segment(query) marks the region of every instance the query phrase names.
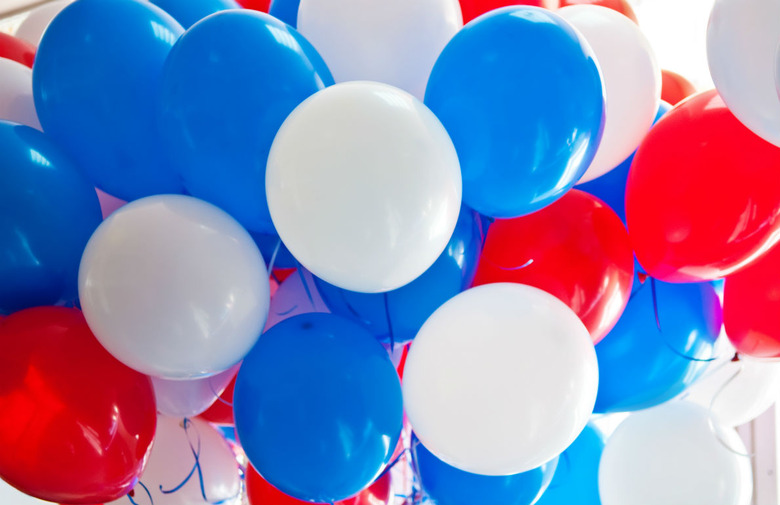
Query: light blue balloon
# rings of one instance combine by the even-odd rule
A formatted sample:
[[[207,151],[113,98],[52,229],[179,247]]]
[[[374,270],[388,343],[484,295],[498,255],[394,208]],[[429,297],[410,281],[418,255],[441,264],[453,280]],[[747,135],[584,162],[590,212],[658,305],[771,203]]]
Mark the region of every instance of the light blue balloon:
[[[536,505],[601,505],[598,487],[598,470],[601,457],[605,444],[603,435],[593,424],[588,424],[578,437],[561,455],[552,481]]]
[[[70,155],[95,186],[121,199],[130,200],[154,194],[182,192],[182,183],[168,159],[157,129],[155,112],[162,69],[171,48],[183,31],[182,27],[164,11],[151,3],[132,0],[77,0],[61,11],[46,29],[38,49],[33,70],[33,89],[35,105],[43,130]]]
[[[458,153],[462,170],[464,203],[483,214],[501,218],[518,217],[540,209],[560,198],[583,174],[595,155],[603,128],[604,94],[599,68],[589,47],[571,26],[554,12],[534,7],[514,6],[495,10],[472,21],[453,37],[436,61],[426,89],[425,102],[440,119],[450,135]]]
[[[269,14],[270,14],[296,29],[297,23],[298,12],[300,4],[300,0],[272,0],[269,10]]]
[[[173,17],[186,29],[190,28],[194,24],[207,16],[223,10],[232,9],[241,9],[242,7],[234,0],[150,0],[155,4],[164,10]]]
[[[265,168],[272,142],[282,123],[293,109],[309,96],[334,82],[324,62],[312,45],[292,28],[269,15],[249,10],[228,10],[210,16],[189,29],[172,50],[164,71],[159,111],[160,125],[174,164],[184,178],[186,189],[194,196],[213,203],[229,213],[250,231],[275,235],[265,195]]]

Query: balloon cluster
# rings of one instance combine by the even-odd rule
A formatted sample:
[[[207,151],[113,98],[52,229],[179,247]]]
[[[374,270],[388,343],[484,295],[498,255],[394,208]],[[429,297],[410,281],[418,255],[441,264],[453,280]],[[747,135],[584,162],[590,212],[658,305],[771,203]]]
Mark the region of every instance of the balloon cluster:
[[[683,76],[662,70],[627,0],[272,0],[57,0],[30,12],[14,36],[0,35],[0,468],[0,502],[21,503],[184,505],[203,503],[390,505],[431,500],[439,505],[749,504],[752,492],[750,458],[733,428],[762,414],[780,393],[780,287],[780,116],[779,5],[773,0],[716,0],[706,39],[715,90],[697,92]],[[601,414],[632,413],[608,439],[597,427]]]

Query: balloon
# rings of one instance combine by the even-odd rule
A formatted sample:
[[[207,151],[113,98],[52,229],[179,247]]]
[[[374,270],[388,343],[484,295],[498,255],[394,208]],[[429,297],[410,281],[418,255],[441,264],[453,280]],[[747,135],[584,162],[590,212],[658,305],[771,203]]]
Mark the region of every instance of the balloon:
[[[318,290],[313,276],[308,272],[302,270],[299,272],[295,272],[283,282],[271,300],[268,319],[266,323],[265,331],[285,320],[300,314],[311,313],[328,313],[329,311]]]
[[[195,505],[200,504],[241,505],[241,481],[238,462],[230,446],[217,429],[199,419],[160,417],[154,443],[147,467],[131,494],[106,505],[138,505],[143,504],[166,505]]]
[[[269,9],[269,14],[286,23],[294,28],[297,27],[297,20],[300,3],[300,0],[272,0]]]
[[[639,22],[629,0],[561,0],[560,7],[565,7],[575,5],[591,5],[600,6],[614,10],[622,14],[630,19],[635,23]]]
[[[0,479],[0,503],[14,505],[53,505],[48,501],[43,501],[23,493]]]
[[[486,476],[465,472],[447,464],[437,458],[421,444],[415,440],[413,444],[413,455],[422,488],[436,505],[473,505],[477,503],[489,503],[495,505],[533,505],[551,482],[559,460],[555,458],[537,468],[519,474],[504,476]]]
[[[518,5],[523,5],[547,8],[548,9],[557,9],[560,5],[559,0],[460,0],[460,4],[462,11],[464,24],[479,16],[490,11],[503,7]]]
[[[624,224],[626,223],[625,206],[625,199],[626,185],[630,168],[633,161],[634,155],[632,155],[617,167],[602,176],[583,184],[578,184],[576,188],[594,195],[609,205],[616,213]],[[654,120],[654,124],[658,122],[664,114],[665,114],[672,108],[669,104],[662,101]]]
[[[173,380],[151,377],[155,392],[157,411],[161,414],[172,417],[191,417],[199,415],[209,408],[217,399],[236,375],[239,367],[237,364],[223,372],[208,377],[186,380]]]
[[[756,360],[746,356],[740,356],[738,361],[729,362],[695,382],[686,392],[685,400],[709,409],[711,413],[723,426],[734,427],[748,423],[759,416],[774,404],[780,395],[780,363]]]
[[[104,220],[115,211],[126,204],[126,202],[110,195],[96,188],[97,193],[101,209],[102,216]]]
[[[301,500],[328,503],[350,497],[371,484],[379,475],[396,445],[402,428],[402,400],[398,376],[386,352],[367,331],[355,323],[331,314],[303,314],[284,321],[264,333],[241,367],[236,384],[234,408],[238,435],[251,463],[268,482],[283,492]]]
[[[310,503],[299,500],[283,493],[264,480],[250,464],[247,475],[246,483],[249,505],[302,505]],[[391,473],[387,472],[367,488],[354,497],[334,503],[336,505],[388,505],[392,499]]]
[[[185,186],[191,194],[219,206],[252,231],[275,234],[268,211],[265,194],[265,174],[267,157],[274,137],[288,114],[308,96],[332,83],[328,69],[314,48],[294,30],[266,14],[246,10],[221,12],[189,30],[174,47],[164,69],[159,114],[162,132],[168,144],[171,157],[184,179]]]
[[[336,82],[363,80],[382,82],[402,89],[422,100],[431,70],[442,50],[463,25],[458,0],[394,0],[390,2],[382,0],[300,0],[297,19],[297,28],[319,50],[332,72]]]
[[[150,0],[156,5],[164,10],[179,22],[185,30],[190,28],[193,24],[210,15],[225,10],[243,8],[234,0]]]
[[[773,0],[716,0],[712,10],[707,32],[707,55],[712,78],[721,97],[733,114],[755,134],[776,146],[780,146],[780,103],[775,82],[774,66],[780,33],[780,24],[775,22],[780,16],[780,3]]]
[[[152,3],[127,0],[78,0],[61,11],[47,28],[39,47],[33,72],[33,90],[38,117],[45,131],[68,152],[97,187],[126,201],[157,193],[181,193],[181,182],[164,153],[163,145],[155,122],[154,105],[158,99],[158,85],[164,62],[173,44],[182,32],[181,25]]]
[[[705,408],[685,402],[672,402],[660,407],[633,414],[621,424],[607,442],[599,468],[599,488],[602,505],[660,505],[747,505],[751,503],[752,481],[751,460],[737,432],[711,420]]]
[[[669,284],[647,279],[633,294],[622,317],[609,335],[596,346],[600,379],[595,411],[601,413],[633,411],[654,406],[669,400],[679,394],[705,371],[713,357],[715,342],[720,332],[722,319],[720,303],[712,286],[708,283],[690,284]]]
[[[478,214],[467,208],[462,208],[455,230],[445,249],[436,261],[424,274],[405,286],[383,294],[366,294],[340,289],[316,278],[317,287],[326,304],[333,312],[362,324],[382,342],[394,344],[411,341],[427,318],[442,304],[471,285],[483,243]]]
[[[626,205],[628,227],[637,258],[649,275],[668,282],[690,282],[716,279],[730,274],[749,263],[780,239],[780,187],[776,183],[780,160],[780,150],[751,133],[729,111],[714,90],[695,95],[670,111],[650,132],[635,156],[627,182]]]
[[[26,66],[32,68],[35,55],[36,47],[28,42],[5,33],[0,33],[0,58],[10,59]],[[5,78],[5,73],[2,73],[3,77]]]
[[[780,265],[780,246],[774,246],[766,255],[736,274],[727,277],[724,288],[724,320],[726,333],[734,346],[742,354],[764,358],[780,358],[780,322],[776,316],[780,305],[780,279],[778,279],[778,265]]]
[[[572,26],[555,13],[532,7],[512,7],[493,12],[464,27],[445,48],[433,69],[426,92],[425,102],[443,123],[457,149],[463,174],[464,203],[482,214],[498,218],[516,217],[536,211],[558,199],[580,178],[593,158],[600,139],[603,122],[604,98],[599,68],[588,45]]]
[[[694,85],[684,77],[674,72],[667,70],[662,70],[662,100],[671,104],[675,105],[684,99],[696,93],[696,89]]]
[[[149,379],[117,362],[95,340],[79,310],[59,307],[39,307],[18,312],[0,320],[0,409],[0,477],[23,492],[44,500],[71,503],[93,503],[113,500],[128,492],[143,469],[155,430],[154,394]]]
[[[269,8],[270,0],[236,0],[242,7],[263,12],[268,12]]]
[[[228,215],[211,205],[191,197],[176,195],[160,195],[135,201],[118,210],[103,222],[90,239],[83,256],[79,274],[79,295],[86,319],[98,339],[115,357],[129,366],[149,375],[172,379],[197,378],[224,371],[238,362],[246,355],[259,337],[267,316],[269,303],[269,283],[263,260],[250,236]]]
[[[574,442],[567,448],[559,458],[555,474],[549,486],[536,505],[600,505],[598,485],[598,468],[605,442],[602,433],[592,424],[588,424]]]
[[[454,297],[439,308],[426,322],[416,337],[408,355],[404,372],[403,392],[407,416],[420,441],[439,459],[461,470],[484,475],[505,476],[533,470],[561,453],[583,429],[592,411],[598,384],[598,370],[595,353],[586,328],[571,310],[554,296],[534,287],[517,284],[501,283],[472,288]],[[479,436],[463,436],[474,432]]]
[[[592,49],[599,64],[604,84],[606,104],[604,130],[596,155],[580,181],[587,182],[606,173],[620,164],[635,151],[650,128],[658,109],[661,92],[661,74],[651,46],[637,25],[625,16],[611,9],[595,5],[578,5],[559,9],[558,14],[573,25],[583,36]]]
[[[302,104],[287,118],[276,136],[269,156],[266,177],[267,198],[273,222],[283,242],[304,267],[325,281],[348,290],[371,293],[394,290],[418,278],[434,263],[449,241],[457,222],[461,201],[461,177],[457,154],[445,129],[430,110],[405,91],[383,84],[363,81],[338,84],[318,93]]]
[[[233,406],[233,398],[236,376],[234,376],[223,392],[219,396],[215,402],[205,411],[200,416],[200,417],[214,424],[221,425],[234,425]]]
[[[609,207],[593,196],[579,190],[571,190],[562,198],[544,209],[530,215],[509,220],[496,220],[490,228],[473,285],[501,282],[511,282],[533,286],[544,290],[568,305],[584,323],[594,343],[599,342],[614,326],[625,308],[631,291],[634,264],[633,251],[624,225]]]
[[[77,275],[80,258],[90,236],[101,221],[100,207],[94,190],[68,158],[41,132],[28,127],[0,121],[0,150],[2,157],[0,164],[0,277],[0,314],[6,314],[25,308],[50,304],[63,304],[72,302],[77,297]]]
[[[0,119],[15,122],[41,130],[34,104],[32,89],[32,71],[20,63],[4,58],[0,58],[0,97]]]
[[[35,47],[37,47],[45,30],[55,16],[74,0],[55,0],[38,6],[30,11],[24,18],[16,29],[14,36],[29,43]]]

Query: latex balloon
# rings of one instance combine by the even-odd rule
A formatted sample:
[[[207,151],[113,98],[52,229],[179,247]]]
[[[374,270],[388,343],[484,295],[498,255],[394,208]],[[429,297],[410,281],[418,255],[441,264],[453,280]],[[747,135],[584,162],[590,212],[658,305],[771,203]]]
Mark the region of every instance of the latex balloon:
[[[336,286],[354,291],[373,293],[396,289],[416,279],[434,263],[446,246],[456,225],[461,203],[461,177],[457,153],[444,127],[427,107],[406,92],[384,84],[360,81],[338,84],[316,94],[302,104],[287,118],[276,136],[268,159],[266,189],[271,216],[282,240],[299,262],[315,275]]]
[[[65,7],[48,26],[39,47],[33,74],[33,87],[36,109],[43,129],[71,155],[95,186],[126,201],[157,193],[181,193],[182,187],[179,178],[165,155],[154,112],[158,98],[159,82],[165,60],[171,48],[183,30],[173,18],[151,3],[126,0],[80,0]]]
[[[23,492],[44,500],[71,503],[93,503],[113,500],[128,492],[144,468],[155,431],[154,394],[148,378],[124,366],[108,354],[93,337],[80,311],[61,307],[39,307],[18,312],[0,320],[0,412],[0,477]]]
[[[101,221],[100,207],[94,189],[67,157],[43,133],[28,127],[0,121],[0,181],[0,258],[0,314],[6,314],[25,308],[43,305],[72,303],[77,298],[77,275],[80,258],[90,236]],[[23,70],[27,70],[14,62],[7,62]]]
[[[2,79],[0,83],[0,119],[22,124],[41,130],[41,128],[35,108],[32,87],[32,71],[20,63],[0,57],[0,75]]]
[[[440,307],[426,322],[416,337],[408,355],[404,372],[403,392],[407,416],[420,441],[438,458],[450,465],[467,472],[499,476],[516,474],[534,469],[561,453],[582,431],[592,411],[598,384],[598,366],[588,332],[577,316],[563,302],[538,288],[517,284],[503,283],[476,287],[459,294]],[[479,433],[477,438],[463,433]]]
[[[242,7],[234,0],[150,0],[156,5],[164,10],[180,23],[185,30],[190,28],[194,24],[204,18],[214,13],[229,9],[241,9]]]
[[[37,498],[27,495],[16,489],[2,480],[0,480],[0,502],[5,504],[22,505],[51,505],[51,502],[37,499]]]
[[[589,46],[572,26],[555,13],[532,7],[512,7],[491,12],[465,27],[450,42],[439,57],[429,80],[425,101],[447,129],[458,152],[463,176],[464,203],[483,214],[498,218],[516,217],[536,211],[558,199],[581,177],[592,160],[600,139],[603,122],[604,98],[600,72]]]
[[[776,310],[780,309],[780,280],[777,275],[780,262],[780,247],[775,246],[764,256],[743,270],[727,278],[724,289],[724,321],[727,335],[737,350],[741,353],[752,356],[767,358],[780,357],[780,323],[775,316]]]
[[[532,505],[537,501],[550,483],[559,460],[555,458],[537,468],[519,474],[504,476],[486,476],[465,472],[447,464],[437,458],[415,439],[412,451],[421,486],[428,496],[438,505],[472,505],[476,503],[489,503],[497,505]]]
[[[0,33],[0,57],[12,60],[31,68],[32,68],[35,55],[36,47],[28,42],[5,33]]]
[[[661,74],[650,44],[637,25],[625,16],[611,9],[595,5],[576,5],[561,9],[557,12],[581,33],[592,49],[599,64],[604,84],[606,105],[604,131],[595,157],[580,181],[585,182],[599,177],[620,164],[636,150],[652,124],[658,108],[661,92]]]
[[[695,95],[672,110],[651,130],[635,156],[627,182],[626,207],[628,226],[638,260],[649,275],[668,282],[688,282],[717,279],[728,275],[749,263],[780,239],[780,186],[775,184],[777,171],[780,167],[780,150],[754,135],[731,114],[714,90]]]
[[[707,32],[707,55],[711,74],[716,87],[728,107],[739,120],[757,135],[776,146],[780,146],[780,103],[775,82],[774,66],[780,31],[780,25],[774,21],[780,17],[780,4],[772,0],[716,0],[712,10]]]
[[[268,12],[269,8],[270,0],[236,0],[242,7],[263,12]]]
[[[130,495],[106,505],[138,505],[143,504],[166,505],[197,505],[202,504],[241,505],[241,481],[238,462],[230,446],[217,429],[200,419],[176,418],[160,416],[153,446],[146,469]]]
[[[483,242],[478,213],[464,207],[461,211],[455,230],[445,249],[433,265],[422,275],[407,285],[392,291],[380,294],[366,294],[340,289],[316,278],[317,288],[328,306],[334,313],[354,320],[363,325],[382,342],[393,345],[410,341],[430,315],[446,301],[470,286],[473,281]]]
[[[285,493],[305,501],[328,503],[353,496],[375,480],[392,454],[401,432],[403,414],[401,392],[397,374],[384,348],[364,329],[355,323],[332,314],[303,314],[284,321],[265,333],[244,361],[238,376],[235,393],[235,418],[238,435],[250,461],[267,481]]]
[[[53,18],[63,9],[74,0],[55,0],[38,6],[31,10],[23,19],[15,31],[14,36],[29,43],[35,47],[37,47],[45,30]]]
[[[596,346],[600,379],[595,411],[601,413],[633,411],[658,405],[678,395],[707,369],[714,356],[714,346],[722,325],[721,306],[715,291],[709,283],[691,284],[669,284],[647,279],[633,294],[622,317],[609,335]]]
[[[319,50],[337,82],[364,80],[382,82],[403,89],[419,99],[423,99],[428,78],[439,54],[463,25],[458,0],[396,0],[389,2],[382,0],[300,0],[297,21],[298,30]]]
[[[250,465],[247,474],[246,483],[249,505],[303,505],[308,503],[287,495],[270,484]],[[333,505],[388,505],[392,499],[391,473],[387,472],[375,482],[352,498],[337,502]]]
[[[617,11],[630,19],[635,23],[639,22],[629,0],[561,0],[560,7],[565,7],[575,5],[592,5],[604,7]]]
[[[694,85],[684,77],[674,72],[667,70],[662,70],[662,92],[661,96],[662,100],[671,104],[675,105],[684,99],[696,93],[696,89]]]
[[[300,3],[300,0],[273,0],[270,5],[268,10],[269,14],[286,23],[294,28],[297,27],[297,20]]]
[[[200,416],[200,417],[214,424],[227,426],[234,425],[233,406],[233,399],[236,377],[234,376],[232,380],[214,403],[205,411]]]
[[[309,272],[302,270],[293,273],[284,281],[271,299],[270,309],[265,331],[269,329],[280,322],[300,314],[309,313],[330,313],[318,290],[313,277]]]
[[[602,505],[687,505],[696,504],[719,505],[748,505],[751,501],[753,484],[750,458],[737,432],[711,420],[706,409],[686,402],[672,402],[663,406],[633,414],[620,425],[606,443],[599,469],[599,488]]]
[[[559,458],[557,468],[549,486],[536,505],[571,505],[575,503],[579,505],[600,505],[598,485],[598,469],[605,442],[603,434],[590,422],[577,438],[562,454]]]
[[[200,23],[185,34],[173,49],[164,69],[159,115],[161,127],[174,163],[182,175],[189,192],[224,209],[250,230],[275,234],[268,210],[265,194],[266,161],[273,139],[286,117],[306,98],[333,82],[329,71],[315,49],[294,30],[269,15],[247,10],[222,12]]]
[[[519,5],[523,5],[547,8],[548,9],[557,9],[560,5],[559,0],[460,0],[460,4],[462,11],[464,24],[479,16],[490,11],[503,7]]]
[[[527,216],[508,220],[498,220],[490,227],[473,285],[501,282],[513,282],[543,289],[568,305],[584,323],[594,343],[599,342],[614,326],[622,314],[631,293],[634,264],[633,252],[626,229],[616,214],[601,201],[589,194],[578,190],[571,190],[564,197],[542,210]]]
[[[103,218],[104,219],[111,215],[115,211],[126,204],[126,202],[110,195],[98,189],[96,189],[100,205]]]
[[[202,413],[210,407],[237,374],[239,366],[237,365],[223,372],[208,377],[186,380],[170,380],[152,376],[152,382],[154,386],[157,410],[161,414],[172,417],[193,417]]]
[[[226,214],[210,204],[187,196],[161,195],[135,201],[118,210],[103,222],[90,239],[82,259],[79,274],[79,296],[86,318],[99,341],[119,360],[144,373],[170,379],[194,378],[221,372],[234,365],[246,355],[259,337],[267,317],[269,302],[269,283],[262,257],[248,233]]]

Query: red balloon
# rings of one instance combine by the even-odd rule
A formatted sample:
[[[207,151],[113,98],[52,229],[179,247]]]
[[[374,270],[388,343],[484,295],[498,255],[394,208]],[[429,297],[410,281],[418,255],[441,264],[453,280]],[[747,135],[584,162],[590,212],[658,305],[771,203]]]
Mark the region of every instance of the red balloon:
[[[630,4],[627,0],[560,0],[560,6],[563,7],[573,5],[596,5],[612,9],[623,14],[638,24],[638,20],[634,11]]]
[[[726,278],[724,290],[723,315],[726,333],[738,352],[755,357],[774,358],[780,357],[780,282],[780,247],[776,246],[764,256],[739,272]]]
[[[250,505],[312,505],[311,502],[302,501],[285,494],[270,484],[249,464],[246,480],[247,496]],[[389,503],[391,499],[391,481],[390,472],[387,472],[369,487],[352,498],[334,503],[337,505],[384,505]]]
[[[613,210],[596,197],[578,190],[571,190],[562,198],[546,208],[529,215],[513,219],[497,220],[490,226],[475,277],[474,285],[502,282],[522,283],[542,289],[555,296],[571,307],[587,327],[594,343],[600,341],[613,327],[622,313],[630,296],[633,277],[633,254],[626,228]]]
[[[26,66],[32,68],[35,56],[36,50],[35,46],[25,41],[4,33],[0,32],[0,57],[10,59]]]
[[[233,408],[233,395],[236,379],[235,375],[226,388],[214,403],[205,411],[198,416],[208,421],[216,424],[225,425],[234,425]]]
[[[479,16],[491,10],[508,6],[521,5],[541,7],[549,9],[555,9],[559,7],[560,0],[460,0],[464,24]]]
[[[648,274],[666,282],[692,282],[719,279],[745,266],[780,239],[780,149],[755,135],[733,116],[715,90],[695,95],[668,112],[651,130],[636,153],[629,174],[626,193],[626,210],[628,227],[637,258]]]
[[[238,4],[247,9],[257,10],[263,12],[268,12],[270,6],[271,0],[237,0]]]
[[[118,362],[95,339],[79,310],[59,307],[40,307],[17,312],[0,321],[0,465],[0,477],[23,492],[44,500],[70,504],[111,502],[127,494],[134,486],[145,465],[156,428],[156,411],[151,379]]]
[[[675,105],[684,99],[696,93],[696,89],[692,83],[682,76],[674,72],[667,70],[662,70],[662,100],[670,104]]]

